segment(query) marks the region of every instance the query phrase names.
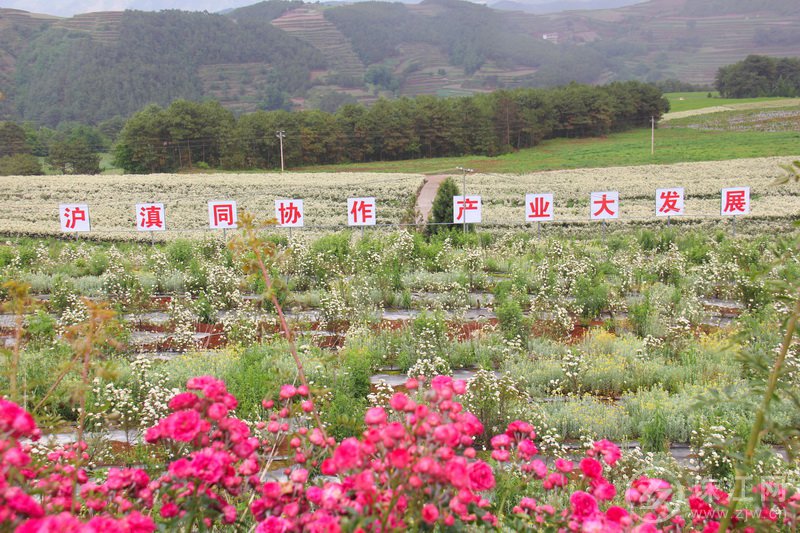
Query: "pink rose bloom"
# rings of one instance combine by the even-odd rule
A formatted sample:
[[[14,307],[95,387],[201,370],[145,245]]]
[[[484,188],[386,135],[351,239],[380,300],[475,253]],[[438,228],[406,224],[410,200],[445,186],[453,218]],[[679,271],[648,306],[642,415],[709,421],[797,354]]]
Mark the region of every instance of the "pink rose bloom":
[[[458,379],[460,380],[454,380],[452,384],[452,386],[453,390],[456,394],[461,395],[465,394],[466,390],[466,380],[462,380]]]
[[[406,381],[405,386],[407,390],[414,390],[418,388],[419,384],[418,380],[414,378],[410,378]]]
[[[628,511],[622,507],[616,506],[612,506],[607,509],[606,514],[606,518],[612,522],[619,523],[623,525],[628,525],[623,523],[623,521],[630,522],[629,515]]]
[[[555,462],[556,469],[564,473],[569,473],[573,471],[574,465],[571,461],[559,458]]]
[[[491,440],[491,445],[493,449],[502,448],[508,448],[511,444],[511,439],[508,435],[504,434],[493,436]]]
[[[387,419],[386,411],[381,407],[374,407],[367,410],[365,417],[365,423],[368,425],[377,425],[385,423]]]
[[[279,395],[281,399],[289,399],[293,397],[297,394],[297,390],[293,385],[286,384],[281,387]]]
[[[518,450],[520,454],[525,458],[529,458],[537,454],[538,450],[535,444],[532,440],[526,438],[522,440],[518,443]]]
[[[581,460],[579,466],[581,470],[585,476],[591,479],[598,479],[602,474],[603,467],[600,462],[592,458],[587,457]]]
[[[591,457],[598,453],[602,455],[603,459],[609,466],[613,466],[618,461],[621,456],[621,453],[618,447],[613,443],[605,439],[595,442],[592,449],[588,453]]]
[[[175,396],[170,400],[168,405],[171,410],[176,411],[184,409],[189,409],[194,407],[198,400],[197,395],[191,392],[183,392]]]
[[[615,486],[604,479],[600,478],[592,481],[591,486],[591,492],[598,500],[609,501],[615,497],[617,492]]]
[[[207,416],[213,420],[220,420],[225,417],[228,413],[228,409],[223,403],[215,402],[210,405],[207,411]]]
[[[467,412],[463,413],[461,421],[463,428],[464,433],[469,436],[474,436],[482,434],[484,430],[484,426],[476,416],[471,413]]]
[[[35,441],[39,436],[39,431],[32,416],[25,410],[15,403],[7,400],[0,399],[0,432],[5,433],[9,433],[13,438],[28,437],[32,437]]]
[[[598,505],[596,499],[591,495],[583,491],[575,491],[570,497],[570,503],[573,517],[574,517],[581,521],[594,517],[598,512]]]
[[[556,487],[564,487],[567,483],[567,478],[563,474],[559,473],[550,473],[545,479],[542,484],[545,490],[550,490]]]
[[[506,432],[506,434],[512,437],[518,433],[532,437],[530,438],[535,438],[534,428],[528,423],[520,420],[516,420],[508,425]]]
[[[468,473],[472,490],[478,491],[489,490],[495,486],[495,480],[491,466],[484,462],[479,460],[469,465],[468,469]]]
[[[189,390],[201,390],[207,385],[217,381],[213,376],[199,376],[191,378],[187,381],[187,386],[185,387]]]
[[[292,524],[290,521],[283,518],[271,515],[258,524],[255,530],[256,533],[285,533],[293,530]]]
[[[359,443],[357,439],[352,437],[346,439],[334,450],[333,461],[336,468],[339,472],[355,467],[359,461]]]
[[[44,511],[40,505],[30,496],[23,491],[18,487],[11,486],[4,489],[3,496],[5,500],[5,504],[9,510],[27,517],[38,518],[44,516]]]
[[[390,405],[394,410],[398,411],[402,411],[408,403],[409,399],[407,395],[403,393],[398,392],[393,395],[390,401]]]
[[[390,452],[388,458],[390,463],[394,468],[401,469],[405,469],[409,464],[411,460],[411,456],[407,450],[402,448],[392,450],[394,451]]]
[[[201,419],[199,414],[193,410],[183,410],[171,414],[163,420],[164,427],[163,432],[166,437],[183,442],[190,442],[197,436],[201,429]]]
[[[434,505],[429,503],[423,506],[422,513],[422,518],[426,523],[431,524],[436,522],[439,516],[439,509]]]
[[[510,452],[507,450],[493,450],[491,454],[491,458],[499,462],[507,462],[510,457]]]
[[[531,464],[533,470],[537,477],[541,479],[545,477],[548,472],[546,464],[540,460],[534,460]]]
[[[314,408],[314,403],[310,400],[306,400],[301,403],[301,408],[304,412],[308,413],[312,412]]]

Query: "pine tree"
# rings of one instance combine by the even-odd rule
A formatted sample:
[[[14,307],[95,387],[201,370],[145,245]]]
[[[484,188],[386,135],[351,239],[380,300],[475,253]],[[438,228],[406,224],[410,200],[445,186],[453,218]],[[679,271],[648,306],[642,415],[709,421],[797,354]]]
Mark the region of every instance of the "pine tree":
[[[448,177],[440,185],[433,202],[431,211],[426,228],[426,234],[431,235],[439,231],[451,228],[453,227],[453,197],[460,194],[459,188],[452,177]]]

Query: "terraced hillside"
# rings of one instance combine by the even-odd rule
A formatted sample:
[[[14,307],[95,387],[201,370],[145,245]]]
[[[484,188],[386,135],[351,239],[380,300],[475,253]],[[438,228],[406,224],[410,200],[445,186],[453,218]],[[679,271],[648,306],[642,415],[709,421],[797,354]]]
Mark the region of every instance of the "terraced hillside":
[[[96,123],[116,115],[127,116],[152,101],[164,106],[178,98],[214,98],[238,114],[265,107],[332,108],[352,100],[369,105],[378,98],[421,95],[456,96],[521,86],[553,86],[572,82],[599,84],[621,79],[658,80],[672,78],[697,84],[712,84],[718,68],[742,60],[746,55],[800,56],[800,5],[794,0],[656,0],[622,8],[541,15],[496,10],[461,0],[425,0],[419,4],[371,2],[329,6],[305,4],[297,0],[268,0],[224,15],[170,11],[151,13],[139,11],[87,13],[64,19],[0,8],[0,119],[26,120],[54,126],[69,120]],[[382,81],[366,84],[364,74],[377,69],[390,74]]]
[[[82,14],[66,19],[60,20],[54,24],[54,27],[59,27],[74,31],[80,31],[89,33],[94,41],[106,43],[114,43],[118,41],[120,30],[120,24],[123,12],[95,12],[93,13]]]
[[[341,32],[331,23],[325,19],[321,10],[310,6],[292,10],[272,21],[273,25],[309,43],[322,52],[328,63],[330,72],[361,81],[365,72],[365,67],[353,50],[349,42]]]

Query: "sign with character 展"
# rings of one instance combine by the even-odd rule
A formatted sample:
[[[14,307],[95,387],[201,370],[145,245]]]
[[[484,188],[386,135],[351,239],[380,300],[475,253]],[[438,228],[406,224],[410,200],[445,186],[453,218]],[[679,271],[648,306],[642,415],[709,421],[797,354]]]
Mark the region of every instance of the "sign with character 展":
[[[750,187],[733,187],[721,189],[721,215],[725,216],[750,214]]]

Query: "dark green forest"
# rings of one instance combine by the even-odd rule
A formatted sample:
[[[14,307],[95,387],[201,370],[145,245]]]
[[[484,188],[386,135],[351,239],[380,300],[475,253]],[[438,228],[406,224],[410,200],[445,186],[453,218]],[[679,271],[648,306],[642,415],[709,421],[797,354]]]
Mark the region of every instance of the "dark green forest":
[[[751,55],[742,61],[719,69],[716,80],[716,87],[722,96],[732,98],[765,97],[795,97],[800,96],[800,58],[773,58],[765,56]]]
[[[370,107],[348,103],[333,114],[320,111],[261,111],[236,117],[215,102],[199,104],[183,100],[175,102],[165,109],[153,104],[132,116],[120,133],[114,152],[117,165],[132,173],[167,172],[194,166],[236,169],[268,169],[281,167],[277,131],[285,131],[284,153],[287,166],[293,166],[407,159],[475,154],[494,156],[514,150],[533,147],[545,139],[557,137],[590,137],[647,125],[653,116],[659,118],[670,106],[655,86],[636,82],[619,82],[600,87],[573,84],[555,89],[515,89],[468,97],[442,99],[429,96],[391,100],[382,99]]]
[[[115,116],[126,117],[149,103],[168,105],[177,98],[198,100],[203,97],[202,86],[197,74],[199,66],[205,64],[263,62],[270,64],[270,83],[280,90],[292,92],[308,86],[310,70],[323,67],[324,61],[319,51],[308,44],[266,23],[263,18],[243,16],[239,20],[227,16],[176,11],[149,12],[127,11],[122,16],[118,40],[112,43],[97,41],[88,33],[58,28],[47,29],[26,47],[18,62],[25,68],[18,68],[15,99],[21,117],[37,123],[56,125],[64,121],[78,121],[95,124]],[[290,7],[291,3],[281,2],[273,14]]]

